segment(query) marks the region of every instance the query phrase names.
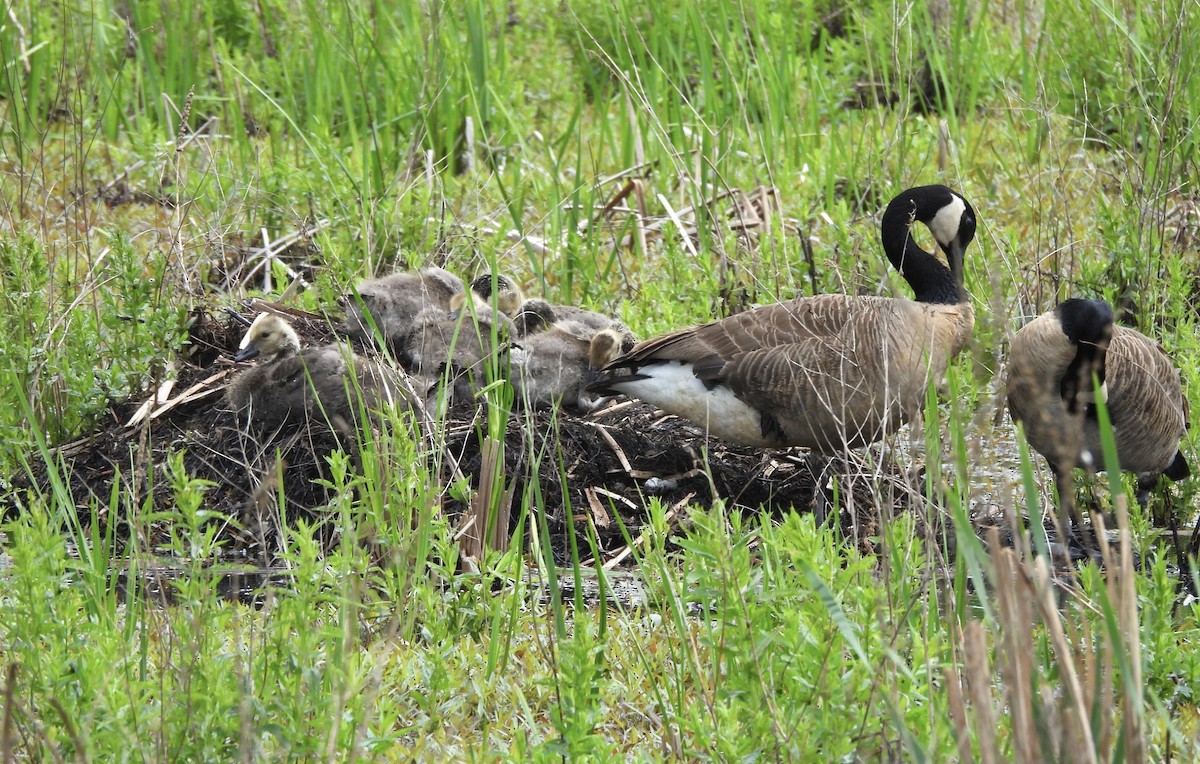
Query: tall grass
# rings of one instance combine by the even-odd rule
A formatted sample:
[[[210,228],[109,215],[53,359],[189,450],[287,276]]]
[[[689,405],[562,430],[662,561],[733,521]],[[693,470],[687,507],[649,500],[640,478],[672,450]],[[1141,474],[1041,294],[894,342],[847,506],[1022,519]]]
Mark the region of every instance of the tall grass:
[[[817,0],[647,4],[472,0],[466,3],[129,2],[82,5],[13,3],[0,23],[0,376],[0,465],[11,475],[42,459],[58,481],[46,495],[15,495],[0,576],[4,758],[106,760],[662,758],[1132,760],[1196,758],[1197,609],[1176,599],[1177,575],[1117,480],[1096,493],[1116,511],[1119,543],[1099,568],[1065,578],[1027,550],[1047,548],[1036,521],[1049,507],[1043,471],[994,419],[992,399],[1010,331],[1068,293],[1107,297],[1170,349],[1196,390],[1197,109],[1194,3],[838,4]],[[571,547],[571,568],[557,568],[538,482],[516,496],[500,448],[511,421],[505,385],[488,387],[478,435],[494,449],[487,481],[443,485],[442,447],[399,414],[354,457],[329,455],[330,506],[309,521],[280,519],[288,579],[248,608],[217,598],[226,567],[213,528],[240,520],[206,512],[205,487],[176,465],[164,475],[121,474],[171,486],[173,508],[158,515],[131,504],[125,485],[79,509],[48,446],[90,428],[108,401],[157,384],[184,338],[189,308],[231,302],[263,281],[219,292],[220,274],[243,258],[268,258],[277,290],[303,276],[288,298],[315,309],[360,275],[433,262],[464,272],[511,271],[537,294],[614,309],[641,334],[664,331],[758,302],[809,292],[907,293],[879,256],[875,215],[897,188],[937,180],[959,187],[981,214],[967,280],[979,317],[974,341],[918,434],[888,449],[926,501],[913,515],[884,514],[876,537],[849,543],[801,512],[771,518],[722,504],[679,517],[651,499],[642,542],[631,547],[648,604],[597,608],[559,593],[559,579],[614,581],[584,564],[591,549]],[[1035,521],[1012,551],[978,539],[970,524],[983,509]],[[171,607],[142,584],[165,560],[138,535],[152,524],[170,527]],[[468,551],[438,510],[447,494],[474,504],[478,544]],[[771,218],[748,228],[733,201],[768,186]],[[77,514],[132,517],[134,543],[125,546]],[[565,472],[551,448],[532,458],[540,473]],[[1181,485],[1176,507],[1192,513],[1196,489]],[[516,536],[496,534],[510,513]]]

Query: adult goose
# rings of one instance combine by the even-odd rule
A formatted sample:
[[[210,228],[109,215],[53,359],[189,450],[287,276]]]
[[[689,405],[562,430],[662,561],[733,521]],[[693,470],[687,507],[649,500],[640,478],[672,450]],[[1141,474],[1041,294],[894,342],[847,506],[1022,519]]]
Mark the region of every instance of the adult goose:
[[[1006,382],[1008,407],[1013,420],[1021,423],[1029,445],[1048,460],[1059,488],[1062,528],[1073,536],[1072,521],[1078,521],[1070,475],[1076,466],[1095,473],[1104,469],[1100,431],[1094,397],[1093,374],[1101,382],[1120,468],[1138,474],[1138,500],[1143,505],[1162,474],[1175,481],[1188,477],[1191,471],[1178,446],[1188,426],[1188,404],[1183,395],[1179,372],[1158,343],[1135,330],[1114,325],[1112,308],[1102,300],[1069,299],[1020,328],[1012,341]]]
[[[907,189],[889,202],[882,219],[882,244],[888,259],[913,289],[915,300],[875,296],[825,295],[799,298],[753,309],[718,321],[664,335],[639,344],[605,368],[605,375],[590,389],[637,397],[706,428],[712,436],[735,443],[764,447],[801,446],[828,453],[873,442],[919,413],[929,384],[941,381],[952,358],[966,345],[975,319],[963,283],[964,254],[976,231],[975,212],[962,196],[941,184]],[[946,255],[948,267],[915,243],[909,229],[916,221],[926,225]]]
[[[226,389],[225,398],[228,405],[256,429],[267,431],[289,422],[323,420],[344,431],[359,420],[360,411],[376,411],[391,402],[410,407],[413,398],[411,385],[402,373],[355,355],[347,345],[337,344],[301,349],[300,339],[294,328],[280,315],[265,312],[258,315],[243,337],[235,362],[259,358],[261,363],[239,373]]]

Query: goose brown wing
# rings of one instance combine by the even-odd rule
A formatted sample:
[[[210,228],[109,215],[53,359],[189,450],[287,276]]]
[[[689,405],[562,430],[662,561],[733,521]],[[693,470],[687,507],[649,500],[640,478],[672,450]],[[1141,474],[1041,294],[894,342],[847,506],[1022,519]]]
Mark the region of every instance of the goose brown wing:
[[[1125,452],[1132,455],[1141,451],[1174,451],[1188,426],[1188,410],[1182,391],[1179,373],[1170,359],[1157,343],[1134,330],[1118,328],[1109,349],[1106,378],[1109,409],[1114,419],[1114,429],[1118,434],[1119,446],[1125,446]],[[1138,459],[1130,457],[1129,462],[1136,467]]]
[[[715,358],[702,359],[695,364],[696,375],[703,381],[726,385],[737,398],[762,411],[810,417],[822,412],[843,413],[848,399],[866,389],[864,370],[855,356],[837,338],[810,337],[798,341],[737,354],[718,365]]]
[[[628,353],[615,361],[613,367],[635,367],[655,361],[708,362],[714,357],[727,362],[741,355],[761,350],[796,345],[810,346],[808,341],[834,337],[859,316],[879,310],[888,298],[852,297],[841,295],[821,295],[761,307],[715,322],[661,336],[639,344]]]

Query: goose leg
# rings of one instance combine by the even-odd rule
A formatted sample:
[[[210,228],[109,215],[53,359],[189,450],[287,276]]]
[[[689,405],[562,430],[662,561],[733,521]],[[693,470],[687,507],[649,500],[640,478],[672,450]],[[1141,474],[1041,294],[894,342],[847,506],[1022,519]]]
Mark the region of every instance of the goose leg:
[[[1198,515],[1196,523],[1193,529],[1192,534],[1187,551],[1189,558],[1193,558],[1200,554],[1200,515]]]
[[[1192,578],[1191,561],[1195,554],[1196,531],[1200,529],[1200,521],[1198,521],[1197,528],[1193,530],[1193,539],[1185,550],[1178,531],[1178,521],[1170,489],[1164,484],[1162,492],[1163,505],[1173,542],[1181,584],[1189,592],[1195,594]],[[1143,493],[1148,499],[1153,483],[1158,482],[1158,476],[1154,476],[1153,480],[1139,478],[1138,485],[1138,499],[1143,508],[1147,505],[1142,500]]]
[[[1152,478],[1143,478],[1139,476],[1137,483],[1137,490],[1135,496],[1136,500],[1140,507],[1144,510],[1148,508],[1150,495],[1152,490],[1157,484],[1158,480],[1158,476],[1156,475]],[[1170,509],[1168,504],[1165,509]]]
[[[1075,501],[1073,482],[1071,478],[1072,470],[1051,465],[1056,481],[1056,485],[1059,496],[1059,515],[1058,519],[1060,539],[1066,552],[1073,560],[1095,556],[1096,549],[1090,537],[1082,531],[1082,520]]]
[[[813,510],[815,523],[817,527],[824,525],[828,518],[829,510],[829,500],[826,495],[826,489],[830,481],[830,470],[832,459],[811,454],[807,458],[809,462],[811,472],[815,477]]]
[[[1164,489],[1164,500],[1167,506],[1168,520],[1176,555],[1180,579],[1185,588],[1195,594],[1192,580],[1191,557],[1187,549],[1185,549],[1181,541],[1178,530],[1178,523],[1171,500],[1169,489]]]
[[[1200,517],[1198,517],[1195,525],[1192,531],[1192,536],[1189,542],[1184,559],[1187,561],[1186,576],[1181,563],[1181,576],[1185,576],[1185,582],[1189,590],[1193,596],[1200,596],[1200,591],[1197,591],[1192,578],[1191,565],[1191,561],[1196,558],[1198,553],[1200,553]]]

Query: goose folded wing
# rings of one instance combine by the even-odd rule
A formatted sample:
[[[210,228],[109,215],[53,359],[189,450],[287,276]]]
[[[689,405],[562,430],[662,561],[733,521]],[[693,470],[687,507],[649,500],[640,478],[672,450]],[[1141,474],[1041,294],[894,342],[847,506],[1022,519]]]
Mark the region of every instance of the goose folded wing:
[[[691,362],[714,355],[724,359],[733,359],[736,355],[816,341],[830,341],[845,332],[847,325],[880,309],[876,298],[849,298],[843,295],[820,295],[761,307],[701,326],[668,334],[645,342],[617,361],[619,366],[634,366],[653,361],[672,360]]]
[[[726,385],[737,398],[764,412],[771,412],[780,417],[801,416],[805,411],[814,410],[836,414],[843,412],[848,401],[871,389],[862,367],[852,353],[847,353],[841,343],[825,338],[810,338],[802,341],[741,353],[718,364],[715,358],[702,359],[694,365],[696,376],[708,384]]]

